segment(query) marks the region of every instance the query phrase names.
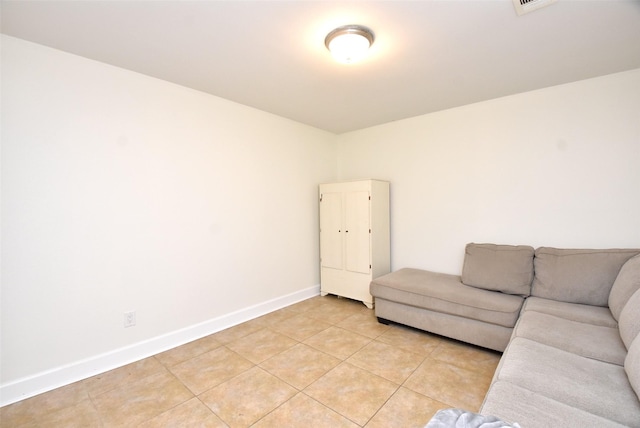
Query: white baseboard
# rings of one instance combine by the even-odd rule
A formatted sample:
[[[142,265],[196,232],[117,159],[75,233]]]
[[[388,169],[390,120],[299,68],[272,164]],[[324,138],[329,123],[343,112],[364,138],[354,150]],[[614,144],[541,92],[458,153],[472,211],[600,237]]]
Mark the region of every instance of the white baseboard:
[[[0,386],[0,406],[4,406],[90,377],[148,357],[175,347],[206,336],[304,300],[319,295],[321,286],[317,285],[308,288],[236,311],[186,328],[175,331],[102,354],[7,383]]]

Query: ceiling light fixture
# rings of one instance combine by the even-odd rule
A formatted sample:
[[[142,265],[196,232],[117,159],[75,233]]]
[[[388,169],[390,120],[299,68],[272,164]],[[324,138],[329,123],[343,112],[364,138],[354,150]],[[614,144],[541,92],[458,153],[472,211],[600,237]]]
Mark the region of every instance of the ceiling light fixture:
[[[337,28],[331,31],[325,38],[325,45],[335,59],[340,62],[347,63],[351,63],[360,59],[366,54],[369,48],[373,43],[374,39],[374,35],[372,31],[366,27],[358,25],[345,25]]]

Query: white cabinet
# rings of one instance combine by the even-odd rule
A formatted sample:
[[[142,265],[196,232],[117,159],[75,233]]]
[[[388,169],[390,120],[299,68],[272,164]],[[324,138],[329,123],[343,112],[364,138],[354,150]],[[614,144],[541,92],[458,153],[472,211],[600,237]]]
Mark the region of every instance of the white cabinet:
[[[368,308],[373,308],[373,298],[369,292],[369,285],[372,279],[390,272],[389,194],[389,182],[375,180],[361,180],[348,182],[321,184],[319,188],[320,206],[320,254],[321,276],[321,295],[333,294],[362,301]]]

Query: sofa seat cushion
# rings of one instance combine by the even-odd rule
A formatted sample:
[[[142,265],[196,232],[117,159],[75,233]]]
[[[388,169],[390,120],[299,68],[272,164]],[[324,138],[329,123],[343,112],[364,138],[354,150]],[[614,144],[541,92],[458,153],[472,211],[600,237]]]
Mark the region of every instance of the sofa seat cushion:
[[[490,388],[480,410],[481,414],[494,415],[506,421],[519,424],[523,427],[551,427],[574,428],[594,427],[605,428],[619,428],[627,426],[615,422],[581,409],[563,403],[506,381],[496,381]]]
[[[406,268],[384,275],[373,280],[370,285],[370,292],[374,297],[447,314],[459,316],[511,328],[515,325],[524,300],[521,296],[510,295],[476,288],[465,285],[461,282],[460,276],[409,268]]]
[[[624,367],[584,357],[521,337],[516,337],[510,343],[501,361],[494,381],[505,381],[564,404],[628,426],[640,426],[640,403],[628,380]],[[496,416],[504,416],[496,412]]]
[[[582,356],[622,366],[626,356],[627,350],[621,339],[617,328],[594,325],[566,319],[543,313],[527,310],[521,316],[513,333],[513,337],[522,337],[528,339]]]
[[[637,396],[640,400],[640,336],[638,336],[631,345],[627,356],[625,360],[624,367],[629,379],[629,381]],[[638,419],[640,426],[640,415]]]
[[[602,306],[607,306],[610,292],[613,284],[622,266],[633,256],[640,253],[638,249],[561,249],[546,247],[539,247],[535,252],[534,264],[535,276],[533,281],[531,295],[566,302]]]
[[[479,288],[524,296],[529,296],[534,273],[533,266],[534,248],[529,246],[519,246],[488,244],[481,244],[469,243],[466,247],[461,279],[464,284]]]
[[[523,313],[529,310],[547,314],[566,319],[589,324],[611,327],[617,327],[618,324],[607,307],[575,304],[534,297],[528,297],[523,308]]]

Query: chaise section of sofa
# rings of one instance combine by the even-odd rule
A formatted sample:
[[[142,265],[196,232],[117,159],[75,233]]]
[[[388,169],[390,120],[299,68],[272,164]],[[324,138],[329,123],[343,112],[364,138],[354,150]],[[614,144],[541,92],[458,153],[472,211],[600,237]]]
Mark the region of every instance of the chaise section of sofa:
[[[392,321],[491,349],[501,351],[505,349],[519,315],[524,299],[520,296],[509,295],[470,287],[462,283],[459,276],[406,268],[378,278],[371,283],[370,292],[375,298],[375,314],[381,322]]]
[[[472,243],[467,245],[462,275],[454,275],[407,268],[376,278],[370,283],[370,292],[375,298],[375,314],[382,322],[391,321],[417,328],[494,350],[503,351],[508,343],[533,279],[533,263],[534,249],[530,247]]]

